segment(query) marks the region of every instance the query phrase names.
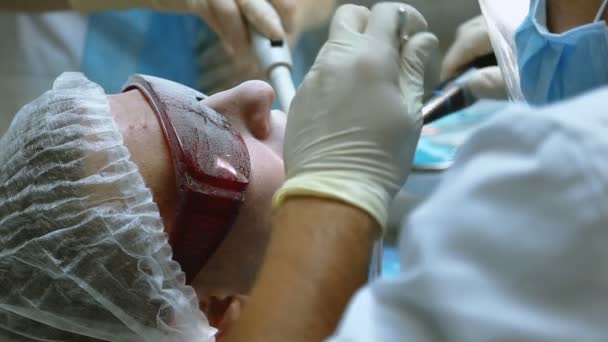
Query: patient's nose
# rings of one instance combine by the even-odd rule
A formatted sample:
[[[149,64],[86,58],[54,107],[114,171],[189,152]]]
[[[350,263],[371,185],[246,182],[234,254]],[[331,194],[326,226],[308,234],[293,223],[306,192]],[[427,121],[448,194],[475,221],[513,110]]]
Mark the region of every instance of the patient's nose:
[[[271,133],[271,110],[275,95],[274,91],[270,85],[262,81],[249,81],[230,89],[213,95],[201,101],[201,103],[228,117],[237,128],[244,128],[251,132],[254,137],[261,140],[267,139]],[[245,127],[237,127],[242,124]]]

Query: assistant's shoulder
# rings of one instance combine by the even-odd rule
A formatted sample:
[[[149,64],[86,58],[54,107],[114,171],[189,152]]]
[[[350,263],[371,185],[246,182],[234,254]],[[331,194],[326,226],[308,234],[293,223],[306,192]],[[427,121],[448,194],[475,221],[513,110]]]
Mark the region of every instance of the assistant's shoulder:
[[[546,106],[534,107],[522,104],[512,104],[506,107],[473,135],[467,144],[463,147],[461,155],[475,155],[481,153],[494,153],[506,149],[521,156],[528,156],[534,158],[546,158],[560,160],[571,158],[577,159],[578,166],[586,165],[603,170],[608,170],[608,158],[600,158],[608,155],[608,102],[608,87],[569,100]],[[572,166],[573,159],[569,159],[569,165],[562,165],[562,167]]]
[[[602,105],[603,99],[608,97],[608,89],[602,89],[571,100],[544,107],[533,107],[515,104],[507,107],[494,118],[478,130],[461,148],[454,164],[443,178],[441,185],[434,194],[432,203],[448,200],[461,206],[469,206],[470,211],[477,211],[483,207],[487,208],[489,216],[498,217],[502,215],[505,223],[519,217],[523,223],[539,220],[538,225],[546,221],[548,216],[537,213],[569,213],[568,227],[575,227],[584,221],[604,222],[602,204],[608,191],[608,111],[608,106]],[[555,222],[555,226],[566,223],[562,217],[562,222]]]
[[[486,130],[496,130],[513,132],[524,138],[533,140],[541,138],[545,139],[549,135],[557,135],[572,138],[592,138],[599,139],[595,142],[608,141],[608,136],[605,131],[608,127],[608,87],[605,87],[565,101],[561,101],[550,105],[536,107],[515,103],[507,106],[481,130],[482,135]]]
[[[605,265],[596,261],[608,259],[608,250],[604,247],[608,241],[608,216],[604,205],[608,185],[608,136],[605,132],[608,119],[608,108],[602,106],[602,100],[608,97],[608,91],[600,90],[581,97],[546,107],[510,106],[481,128],[465,145],[433,194],[408,217],[401,235],[400,247],[401,253],[402,284],[387,301],[378,290],[373,294],[385,303],[400,303],[399,318],[421,321],[431,332],[440,327],[441,336],[448,340],[546,340],[567,339],[601,340],[606,334],[607,316],[595,308],[608,306],[608,300],[596,294],[605,291]],[[564,305],[563,298],[573,298],[574,305]],[[521,322],[544,322],[529,325]],[[473,330],[461,327],[476,326]],[[581,291],[581,284],[585,284],[585,291]]]

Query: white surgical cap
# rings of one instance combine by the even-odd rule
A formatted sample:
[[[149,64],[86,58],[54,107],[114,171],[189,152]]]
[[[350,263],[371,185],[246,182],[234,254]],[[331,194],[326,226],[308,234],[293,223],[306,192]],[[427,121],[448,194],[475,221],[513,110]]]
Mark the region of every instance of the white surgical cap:
[[[67,73],[57,79],[52,89],[21,110],[0,142],[0,340],[119,341],[210,341],[214,332],[201,312],[193,289],[185,285],[184,276],[177,263],[171,260],[171,250],[164,233],[158,210],[135,165],[131,162],[121,135],[112,117],[103,89],[76,73]]]
[[[520,85],[519,70],[517,62],[517,51],[515,41],[515,34],[529,12],[529,8],[530,0],[479,0],[481,10],[486,21],[491,42],[511,99],[518,101],[525,101]]]

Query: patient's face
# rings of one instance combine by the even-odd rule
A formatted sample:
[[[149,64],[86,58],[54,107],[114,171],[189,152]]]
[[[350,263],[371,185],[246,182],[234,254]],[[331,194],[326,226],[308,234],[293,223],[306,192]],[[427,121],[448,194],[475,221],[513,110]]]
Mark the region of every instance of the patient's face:
[[[286,115],[281,111],[270,111],[275,92],[265,82],[251,81],[203,100],[202,104],[210,107],[227,117],[242,136],[248,148],[251,164],[251,174],[245,201],[234,226],[220,247],[197,276],[192,284],[203,303],[208,304],[211,297],[220,298],[248,293],[252,286],[261,263],[269,235],[272,196],[283,180],[284,176],[282,156],[282,149]],[[157,119],[145,98],[137,89],[127,93],[109,96],[110,104],[117,123],[131,154],[131,158],[138,166],[147,186],[151,189],[167,231],[173,229],[173,220],[176,201],[175,180],[171,156]]]
[[[220,329],[220,337],[229,329],[238,317],[245,298],[238,294],[249,294],[261,265],[270,232],[271,204],[272,196],[284,180],[284,170],[282,157],[283,141],[287,116],[281,111],[270,111],[275,92],[264,82],[249,82],[230,90],[213,96],[201,102],[227,116],[233,125],[241,134],[247,146],[250,155],[251,167],[250,183],[247,190],[246,199],[232,231],[193,282],[195,289],[211,323]]]
[[[232,231],[209,261],[195,280],[193,285],[202,292],[219,296],[248,293],[252,286],[261,262],[269,234],[272,196],[283,181],[284,173],[282,153],[286,116],[283,112],[270,110],[275,93],[270,86],[262,82],[247,82],[228,91],[211,96],[202,103],[227,116],[233,125],[241,134],[247,146],[250,155],[251,165],[250,183],[247,190],[245,202],[240,212]]]

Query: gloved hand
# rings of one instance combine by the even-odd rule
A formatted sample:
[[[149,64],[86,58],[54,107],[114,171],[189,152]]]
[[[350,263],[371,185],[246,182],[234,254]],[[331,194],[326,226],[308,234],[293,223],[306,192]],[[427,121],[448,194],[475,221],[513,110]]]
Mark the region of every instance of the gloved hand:
[[[87,12],[112,9],[147,8],[161,11],[190,13],[200,15],[203,19],[219,36],[229,54],[235,56],[242,56],[249,53],[248,32],[247,26],[248,24],[267,37],[274,39],[279,39],[283,38],[294,29],[295,21],[295,0],[274,0],[270,1],[264,0],[70,0],[72,7],[76,10]],[[247,23],[242,19],[247,18]]]
[[[427,25],[422,15],[412,7],[399,3],[379,3],[370,11],[364,7],[345,5],[338,9],[331,25],[329,39],[320,52],[318,58],[303,82],[292,104],[287,123],[284,152],[287,175],[286,181],[275,195],[274,206],[279,206],[289,197],[306,195],[340,200],[363,209],[384,226],[387,219],[387,207],[390,200],[402,185],[409,172],[422,123],[419,111],[423,94],[423,68],[432,52],[437,46],[437,39],[431,33],[423,32]],[[401,6],[406,10],[405,34],[410,38],[400,48],[398,10]]]
[[[462,24],[457,30],[455,40],[446,55],[443,62],[441,76],[442,80],[446,80],[451,78],[462,72],[464,67],[472,62],[477,58],[493,52],[486,24],[484,19],[481,15]],[[499,67],[494,66],[481,69],[467,81],[467,85],[473,96],[479,99],[484,98],[503,99],[507,99],[507,93],[506,86]]]

